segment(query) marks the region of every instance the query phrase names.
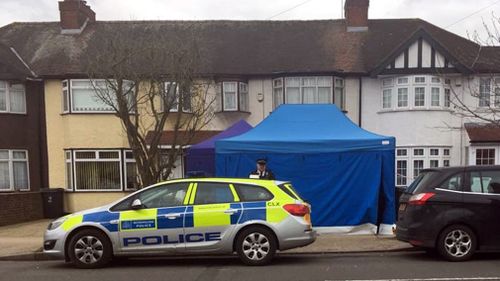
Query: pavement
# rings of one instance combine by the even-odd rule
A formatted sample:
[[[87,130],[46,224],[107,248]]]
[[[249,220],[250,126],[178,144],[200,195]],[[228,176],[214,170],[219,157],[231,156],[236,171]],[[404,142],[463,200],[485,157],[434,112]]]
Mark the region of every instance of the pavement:
[[[369,235],[350,235],[328,234],[321,234],[314,243],[306,247],[289,250],[282,253],[287,254],[313,254],[336,253],[352,253],[375,252],[385,252],[406,251],[412,249],[412,246],[406,243],[398,241],[394,237]],[[43,235],[50,220],[39,220],[36,221],[5,226],[0,227],[0,260],[46,260],[51,258],[42,254]]]

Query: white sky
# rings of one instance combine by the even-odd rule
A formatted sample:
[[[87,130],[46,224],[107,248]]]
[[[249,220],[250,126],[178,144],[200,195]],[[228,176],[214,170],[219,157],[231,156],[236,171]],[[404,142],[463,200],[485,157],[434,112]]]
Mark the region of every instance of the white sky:
[[[97,20],[166,20],[170,19],[193,20],[216,19],[255,20],[264,20],[304,2],[307,0],[87,0],[97,15]],[[465,37],[476,30],[484,36],[483,22],[491,24],[493,14],[500,18],[500,0],[370,0],[369,18],[421,18]],[[0,26],[16,21],[59,21],[58,0],[0,0]],[[305,19],[335,19],[341,17],[341,0],[308,0],[306,3],[274,18],[274,20]],[[486,7],[487,8],[473,15],[470,15]],[[458,23],[454,23],[466,17],[468,17]]]

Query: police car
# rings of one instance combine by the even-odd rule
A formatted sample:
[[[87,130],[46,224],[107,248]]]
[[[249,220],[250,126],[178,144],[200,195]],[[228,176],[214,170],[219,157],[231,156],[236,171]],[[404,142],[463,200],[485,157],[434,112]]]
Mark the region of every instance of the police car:
[[[142,189],[114,203],[101,207],[64,216],[50,223],[44,237],[44,252],[65,259],[80,268],[95,268],[104,266],[114,257],[122,256],[196,254],[230,254],[236,252],[244,263],[250,265],[261,265],[269,263],[277,251],[305,246],[314,242],[317,236],[312,227],[310,217],[310,206],[301,199],[290,183],[266,180],[246,179],[206,178],[208,179],[183,179],[164,182]]]

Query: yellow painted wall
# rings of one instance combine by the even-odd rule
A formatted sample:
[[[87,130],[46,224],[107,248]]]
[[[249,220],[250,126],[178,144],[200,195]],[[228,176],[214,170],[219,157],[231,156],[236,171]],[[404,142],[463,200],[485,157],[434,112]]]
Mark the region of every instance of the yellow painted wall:
[[[129,147],[126,137],[119,119],[111,114],[76,114],[66,115],[62,114],[62,84],[61,80],[46,80],[45,85],[45,94],[46,116],[49,176],[49,187],[54,188],[62,187],[66,189],[65,164],[65,160],[64,149],[77,148],[107,148],[124,148]],[[113,192],[73,193],[67,192],[65,208],[67,212],[72,212],[99,206],[113,201],[123,197],[125,193],[121,192]]]

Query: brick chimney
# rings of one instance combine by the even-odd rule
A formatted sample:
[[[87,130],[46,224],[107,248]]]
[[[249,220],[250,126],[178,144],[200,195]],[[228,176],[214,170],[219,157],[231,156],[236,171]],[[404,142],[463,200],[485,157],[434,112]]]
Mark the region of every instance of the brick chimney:
[[[60,17],[61,33],[64,34],[80,34],[85,28],[89,23],[95,22],[95,12],[87,5],[85,0],[65,0],[59,2]]]
[[[368,16],[369,0],[346,0],[344,8],[346,23],[348,32],[362,32],[368,30]]]

